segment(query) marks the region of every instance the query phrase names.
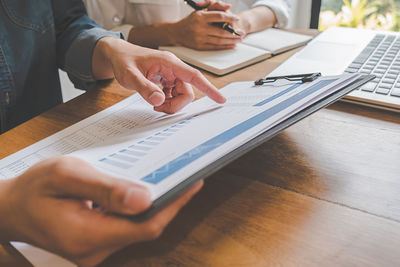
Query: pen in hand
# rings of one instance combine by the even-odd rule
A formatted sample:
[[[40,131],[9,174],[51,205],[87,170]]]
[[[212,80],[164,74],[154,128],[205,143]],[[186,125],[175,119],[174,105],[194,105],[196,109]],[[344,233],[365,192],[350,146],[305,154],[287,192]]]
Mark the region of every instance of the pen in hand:
[[[241,35],[235,31],[229,23],[225,22],[215,22],[211,24],[214,25],[223,29],[235,35],[240,37]],[[186,4],[187,4],[193,8],[194,9],[198,11],[199,10],[207,10],[207,7],[204,7],[198,6],[196,2],[192,0],[184,0]]]

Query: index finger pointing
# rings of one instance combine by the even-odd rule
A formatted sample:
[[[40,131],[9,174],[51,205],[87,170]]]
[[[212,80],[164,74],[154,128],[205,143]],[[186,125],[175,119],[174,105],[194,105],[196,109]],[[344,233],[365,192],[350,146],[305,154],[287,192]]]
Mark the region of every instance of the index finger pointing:
[[[192,75],[192,79],[187,82],[193,85],[198,89],[204,93],[209,97],[215,101],[220,104],[225,103],[226,100],[224,96],[217,90],[215,86],[213,86],[197,69],[196,72]]]
[[[218,91],[216,87],[209,82],[201,73],[201,72],[191,67],[180,61],[175,67],[177,68],[174,71],[174,72],[178,79],[191,84],[199,90],[218,103],[224,103],[226,100],[224,96]]]

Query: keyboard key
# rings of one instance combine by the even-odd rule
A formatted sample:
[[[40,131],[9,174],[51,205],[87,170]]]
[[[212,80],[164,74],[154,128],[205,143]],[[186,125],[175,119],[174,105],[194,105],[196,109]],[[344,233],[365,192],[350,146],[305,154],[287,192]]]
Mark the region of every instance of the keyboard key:
[[[352,68],[348,68],[344,71],[348,73],[354,73],[358,72],[358,69]]]
[[[374,82],[370,82],[366,84],[361,87],[361,89],[362,91],[373,92],[375,89],[377,85],[378,84]]]
[[[349,68],[359,69],[362,65],[363,64],[357,63],[353,63],[349,65]]]
[[[394,79],[396,79],[398,75],[396,75],[388,73],[389,74],[386,74],[385,78]]]
[[[392,74],[397,75],[400,73],[399,71],[391,70],[391,68],[388,72],[388,74]]]
[[[382,82],[390,84],[393,84],[395,81],[395,79],[386,78],[386,75],[385,78],[383,78]]]
[[[385,73],[385,70],[379,69],[377,69],[374,71],[374,75],[375,73],[380,74],[378,73],[382,74]]]
[[[384,69],[384,70],[388,69],[388,68],[390,64],[380,63],[381,64],[377,66],[377,69]]]
[[[374,67],[374,65],[366,65],[362,68],[368,70],[372,70]]]
[[[400,97],[400,88],[393,88],[393,89],[390,95],[393,96]]]
[[[356,63],[363,64],[368,58],[372,53],[374,50],[374,48],[367,48],[369,47],[365,48],[353,62],[353,64]]]
[[[386,83],[382,82],[379,86],[380,88],[391,89],[393,85],[394,84],[388,83]]]
[[[387,95],[390,91],[390,89],[384,88],[379,87],[375,92],[379,94],[382,94]]]

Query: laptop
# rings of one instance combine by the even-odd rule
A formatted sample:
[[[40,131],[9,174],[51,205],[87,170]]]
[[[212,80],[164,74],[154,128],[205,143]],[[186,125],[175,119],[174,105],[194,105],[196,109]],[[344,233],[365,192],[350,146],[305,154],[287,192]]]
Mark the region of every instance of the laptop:
[[[267,76],[275,76],[316,72],[320,72],[324,75],[336,75],[346,72],[358,72],[368,74],[372,74],[376,76],[374,80],[347,95],[341,100],[354,103],[397,112],[400,112],[400,33],[339,27],[332,27],[321,33],[300,51],[287,60],[271,73]]]

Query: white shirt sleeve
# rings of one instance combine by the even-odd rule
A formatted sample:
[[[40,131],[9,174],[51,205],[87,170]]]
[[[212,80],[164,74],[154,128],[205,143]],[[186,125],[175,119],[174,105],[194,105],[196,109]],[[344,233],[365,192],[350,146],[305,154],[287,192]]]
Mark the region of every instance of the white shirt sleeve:
[[[288,25],[289,13],[290,5],[288,0],[258,0],[257,2],[256,0],[252,7],[261,6],[266,6],[271,9],[274,13],[277,19],[277,23],[276,23],[275,27],[279,27],[282,28],[287,26]]]
[[[127,3],[126,0],[108,0],[104,1],[100,0],[83,0],[87,10],[89,17],[105,29],[118,32],[122,32],[126,39],[132,26],[132,25],[124,23],[125,17],[125,11]]]
[[[182,1],[174,0],[83,0],[86,6],[89,16],[97,23],[106,29],[114,31],[120,31],[127,37],[131,28],[134,26],[138,27],[146,25],[150,25],[156,23],[178,21],[193,11]],[[277,19],[276,27],[284,27],[288,25],[289,9],[289,0],[234,0],[228,2],[234,4],[233,8],[238,12],[242,11],[249,8],[259,6],[266,6],[273,11]]]

